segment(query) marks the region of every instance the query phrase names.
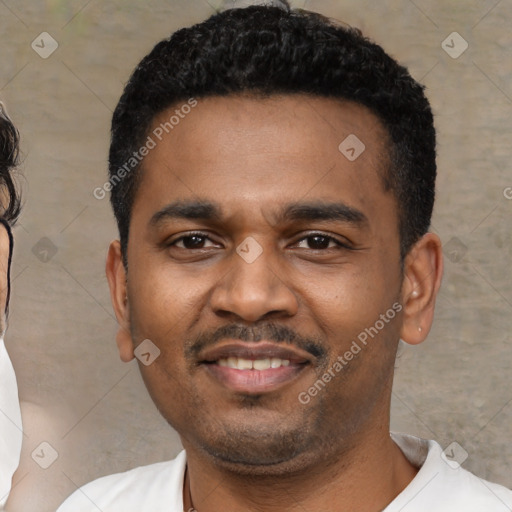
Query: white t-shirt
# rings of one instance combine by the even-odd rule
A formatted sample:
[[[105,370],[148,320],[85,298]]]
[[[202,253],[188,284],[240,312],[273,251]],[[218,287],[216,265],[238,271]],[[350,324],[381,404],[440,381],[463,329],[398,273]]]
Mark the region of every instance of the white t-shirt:
[[[4,339],[0,335],[0,510],[3,510],[11,488],[12,482],[12,477],[19,464],[21,451],[22,437],[22,425],[17,383],[13,367],[10,359],[5,347]]]
[[[392,438],[396,442],[410,462],[421,468],[409,485],[382,512],[512,512],[512,491],[496,484],[490,483],[475,476],[451,460],[442,457],[442,449],[437,442],[420,439],[409,435],[392,433]],[[61,505],[57,512],[183,512],[183,485],[186,462],[186,454],[183,450],[174,460],[136,468],[129,471],[104,477],[94,481],[79,489]],[[450,456],[457,455],[450,449]]]

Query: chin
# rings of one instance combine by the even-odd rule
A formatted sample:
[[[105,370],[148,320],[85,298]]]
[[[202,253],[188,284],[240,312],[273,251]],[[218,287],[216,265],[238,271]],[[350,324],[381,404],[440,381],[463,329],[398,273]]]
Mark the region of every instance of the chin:
[[[218,452],[207,451],[209,457],[215,465],[229,472],[245,476],[262,477],[289,476],[303,472],[305,468],[310,466],[316,462],[315,458],[311,452],[307,453],[294,451],[287,459],[280,459],[273,457],[254,459],[246,456],[236,457],[234,453],[230,452]]]
[[[248,428],[232,428],[218,432],[210,431],[207,439],[189,439],[189,443],[191,442],[217,466],[234,473],[242,475],[265,476],[289,475],[302,470],[315,462],[318,458],[323,459],[324,450],[319,446],[319,440],[313,434],[303,427],[278,430],[275,425],[256,428],[252,425]]]

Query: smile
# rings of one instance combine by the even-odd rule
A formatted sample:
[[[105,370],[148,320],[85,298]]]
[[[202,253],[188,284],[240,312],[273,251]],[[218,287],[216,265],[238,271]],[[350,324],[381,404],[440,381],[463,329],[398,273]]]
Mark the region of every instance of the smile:
[[[297,379],[304,369],[314,361],[312,355],[295,347],[263,341],[261,342],[233,342],[219,345],[202,354],[201,365],[212,379],[234,393],[255,394],[267,393],[279,389]]]
[[[278,368],[282,366],[290,366],[290,360],[277,358],[269,358],[253,360],[234,357],[224,359],[219,359],[216,363],[220,366],[238,369],[239,370],[266,370],[270,368]]]

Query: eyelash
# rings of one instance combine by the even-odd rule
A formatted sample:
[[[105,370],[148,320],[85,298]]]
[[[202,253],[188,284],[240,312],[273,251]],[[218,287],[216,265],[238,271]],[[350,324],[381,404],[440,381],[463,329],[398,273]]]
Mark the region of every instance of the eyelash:
[[[341,242],[335,238],[329,235],[324,234],[320,232],[312,232],[298,240],[296,243],[306,240],[309,238],[320,237],[329,240],[329,245],[332,240],[337,246],[336,248],[314,249],[310,249],[308,250],[325,251],[332,249],[342,249],[349,250],[354,249],[349,245]],[[213,242],[213,240],[206,234],[202,232],[189,232],[189,233],[178,238],[167,244],[167,247],[171,247],[176,246],[177,243],[184,240],[184,239],[191,238],[195,236],[200,238],[207,239]],[[179,247],[182,249],[190,251],[195,249],[190,249]]]

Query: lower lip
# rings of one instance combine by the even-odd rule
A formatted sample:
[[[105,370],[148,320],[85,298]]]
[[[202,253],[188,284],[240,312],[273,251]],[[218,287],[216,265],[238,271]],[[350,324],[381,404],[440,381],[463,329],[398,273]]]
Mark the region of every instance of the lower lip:
[[[259,394],[265,392],[273,391],[295,379],[304,369],[308,365],[304,364],[292,364],[286,367],[271,368],[264,370],[242,370],[221,366],[217,364],[204,364],[203,366],[210,375],[227,387],[236,392],[248,394]]]

